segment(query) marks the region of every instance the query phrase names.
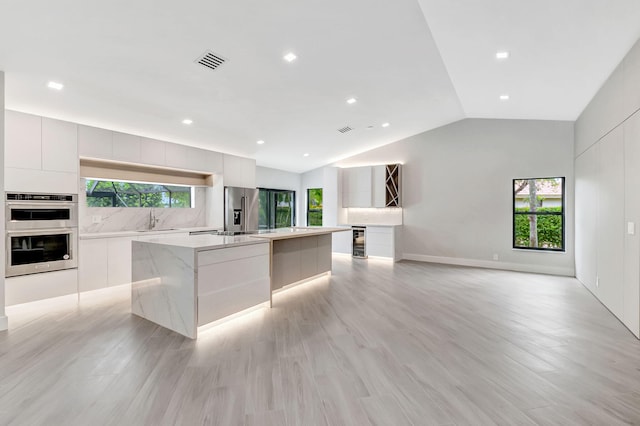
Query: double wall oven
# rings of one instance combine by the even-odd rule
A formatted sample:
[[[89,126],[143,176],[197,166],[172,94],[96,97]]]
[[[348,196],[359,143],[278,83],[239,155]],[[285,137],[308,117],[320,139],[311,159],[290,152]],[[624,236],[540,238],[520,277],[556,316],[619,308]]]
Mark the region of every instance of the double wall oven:
[[[77,196],[72,194],[53,194],[11,193],[7,192],[5,200],[6,228],[6,277],[73,268],[77,268],[77,255],[76,251],[78,218]]]

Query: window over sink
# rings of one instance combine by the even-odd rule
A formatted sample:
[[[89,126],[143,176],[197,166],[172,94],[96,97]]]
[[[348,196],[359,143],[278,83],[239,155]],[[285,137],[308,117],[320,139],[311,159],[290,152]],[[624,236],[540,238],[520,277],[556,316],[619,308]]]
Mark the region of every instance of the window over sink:
[[[173,185],[158,183],[145,183],[91,179],[86,179],[86,201],[88,207],[142,207],[165,208],[193,208],[194,193],[194,186]]]

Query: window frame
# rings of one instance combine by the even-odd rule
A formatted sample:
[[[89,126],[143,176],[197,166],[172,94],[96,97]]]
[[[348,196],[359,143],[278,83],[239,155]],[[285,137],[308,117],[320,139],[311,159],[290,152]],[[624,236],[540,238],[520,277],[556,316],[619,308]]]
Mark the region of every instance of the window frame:
[[[512,179],[512,184],[511,188],[512,194],[512,248],[515,250],[529,250],[541,252],[558,252],[562,253],[566,252],[566,221],[565,217],[566,207],[566,176],[554,176],[552,177],[522,178],[516,178]],[[560,199],[561,203],[561,212],[516,212],[516,194],[515,189],[516,181],[531,180],[550,180],[553,179],[561,179],[561,195]],[[534,247],[516,246],[516,217],[519,215],[523,215],[527,216],[531,215],[542,216],[561,216],[561,247],[557,248],[549,247]]]
[[[128,209],[137,208],[180,209],[191,208],[195,208],[195,187],[190,185],[183,185],[164,183],[132,181],[124,180],[92,178],[87,177],[82,179],[84,180],[85,194],[85,204],[87,208],[124,208]],[[135,191],[130,194],[136,193],[142,202],[142,194],[168,193],[168,205],[156,206],[144,206],[138,205],[134,206],[120,205],[116,205],[119,194],[114,184],[121,183],[127,184]],[[174,206],[174,197],[171,195],[177,193],[189,193],[189,206]],[[90,206],[88,201],[92,198],[100,199],[103,198],[110,198],[112,203],[110,206]],[[114,188],[114,192],[96,192],[97,196],[93,195],[96,186],[101,182],[111,184]],[[156,191],[144,192],[139,190],[135,185],[144,186],[155,186],[164,188],[164,191]],[[174,191],[169,187],[183,187],[189,190],[181,191]],[[92,190],[89,191],[88,186],[90,181],[94,182]]]
[[[320,188],[307,188],[306,193],[306,222],[307,226],[322,226],[323,220],[323,208],[324,196],[324,192],[322,187],[318,187]],[[310,191],[312,191],[313,190],[321,190],[322,192],[322,199],[323,197],[322,207],[319,209],[311,209],[310,206]],[[321,225],[310,225],[309,222],[309,214],[312,212],[320,212]]]
[[[267,223],[267,227],[258,229],[272,230],[270,229],[280,229],[276,227],[276,218],[271,216],[276,214],[277,210],[276,202],[277,202],[276,194],[287,193],[291,193],[292,197],[291,203],[292,207],[291,218],[291,224],[286,226],[285,227],[295,226],[296,222],[296,197],[297,193],[295,190],[285,189],[279,189],[259,187],[258,190],[267,196],[268,207],[265,211],[265,219]],[[270,227],[273,223],[274,227]]]

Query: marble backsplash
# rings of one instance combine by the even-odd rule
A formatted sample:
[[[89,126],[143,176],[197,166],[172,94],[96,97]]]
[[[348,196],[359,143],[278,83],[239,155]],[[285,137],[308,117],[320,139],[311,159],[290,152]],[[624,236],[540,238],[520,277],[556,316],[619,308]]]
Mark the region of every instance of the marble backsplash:
[[[198,227],[206,226],[206,188],[195,188],[195,208],[149,208],[87,207],[85,190],[83,185],[85,180],[81,180],[78,201],[79,221],[79,233],[88,233],[111,232],[143,230],[150,229],[151,216],[156,218],[154,229]],[[94,218],[99,218],[99,223],[94,223]]]

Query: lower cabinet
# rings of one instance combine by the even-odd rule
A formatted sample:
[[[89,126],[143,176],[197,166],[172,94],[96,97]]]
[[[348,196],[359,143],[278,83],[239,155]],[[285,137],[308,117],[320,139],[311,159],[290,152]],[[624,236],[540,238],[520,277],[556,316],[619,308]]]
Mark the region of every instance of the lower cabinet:
[[[400,260],[400,256],[398,252],[398,244],[396,244],[400,235],[400,226],[358,225],[366,227],[365,238],[366,252],[367,256],[391,258],[395,261]],[[352,254],[352,232],[340,232],[333,234],[333,252],[340,253]]]
[[[199,326],[269,301],[270,297],[269,272],[269,244],[257,244],[253,245],[223,249],[203,251],[197,254],[197,325]]]
[[[107,243],[107,239],[91,239],[83,240],[79,240],[78,261],[78,287],[80,292],[88,291],[108,287],[108,274],[107,255],[108,257]]]
[[[79,240],[78,267],[78,292],[88,291],[131,283],[132,259],[131,242],[145,237],[126,236],[128,237],[94,238]],[[187,235],[189,233],[171,233],[170,236]]]
[[[392,227],[366,226],[366,250],[368,256],[395,258],[394,228]]]
[[[78,291],[78,269],[69,269],[63,270],[5,278],[5,303],[7,306],[55,297],[73,294]]]
[[[332,234],[326,234],[324,235],[310,236],[298,238],[282,239],[273,241],[272,265],[272,290],[276,290],[288,285],[314,276],[331,270],[332,266],[331,258]]]

